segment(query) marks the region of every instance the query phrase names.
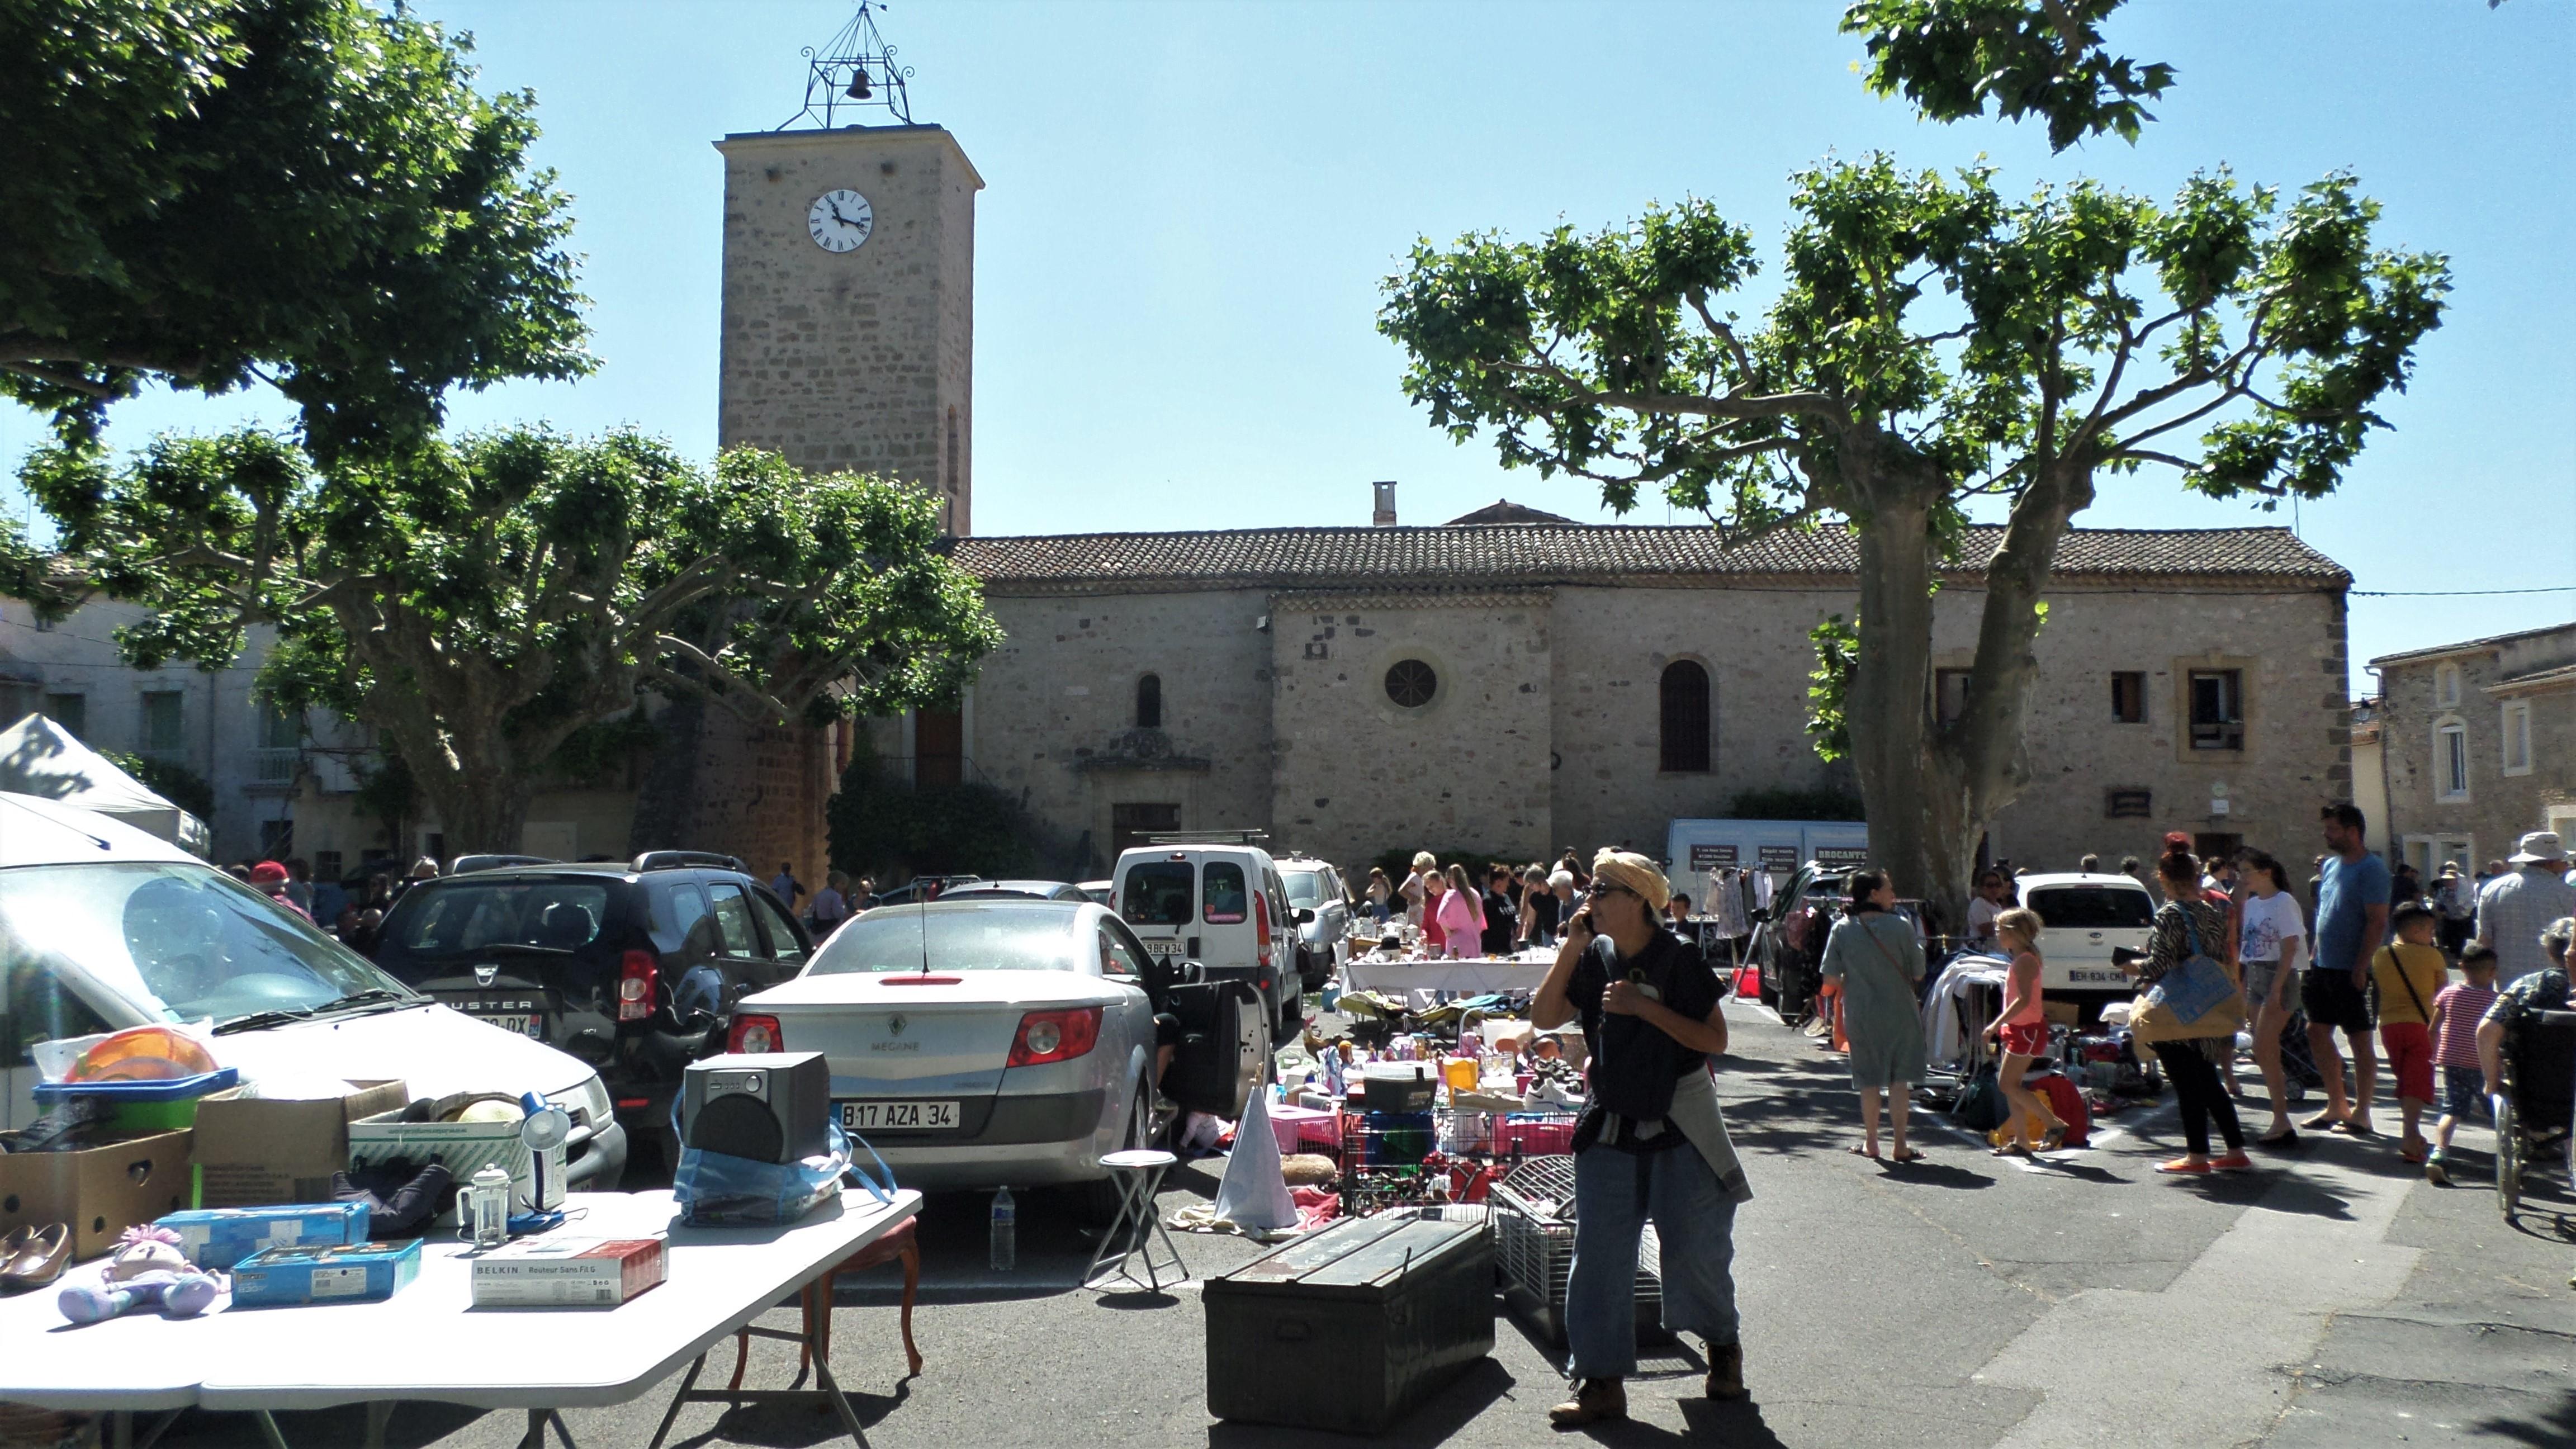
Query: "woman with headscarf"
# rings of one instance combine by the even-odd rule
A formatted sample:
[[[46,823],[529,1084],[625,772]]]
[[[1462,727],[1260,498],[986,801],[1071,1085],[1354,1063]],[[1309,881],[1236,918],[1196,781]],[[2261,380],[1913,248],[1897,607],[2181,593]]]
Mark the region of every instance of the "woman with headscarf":
[[[1707,1396],[1727,1400],[1743,1396],[1743,1365],[1731,1268],[1735,1207],[1752,1196],[1722,1120],[1710,1075],[1710,1058],[1727,1050],[1722,988],[1698,949],[1659,924],[1670,886],[1652,860],[1605,849],[1595,863],[1592,897],[1567,923],[1564,939],[1532,1006],[1531,1021],[1543,1032],[1579,1019],[1590,1050],[1590,1100],[1574,1134],[1576,1236],[1564,1308],[1575,1398],[1550,1410],[1555,1425],[1570,1428],[1627,1417],[1623,1378],[1636,1366],[1634,1288],[1642,1225],[1651,1216],[1661,1238],[1662,1321],[1669,1330],[1699,1333],[1707,1343]]]
[[[1908,1088],[1925,1077],[1926,1063],[1917,989],[1926,969],[1923,949],[1910,922],[1893,912],[1894,890],[1885,872],[1862,870],[1851,875],[1845,918],[1832,925],[1821,963],[1822,974],[1840,984],[1852,1080],[1861,1097],[1865,1140],[1850,1151],[1877,1160],[1882,1096],[1892,1119],[1892,1162],[1921,1161],[1925,1155],[1907,1142]]]

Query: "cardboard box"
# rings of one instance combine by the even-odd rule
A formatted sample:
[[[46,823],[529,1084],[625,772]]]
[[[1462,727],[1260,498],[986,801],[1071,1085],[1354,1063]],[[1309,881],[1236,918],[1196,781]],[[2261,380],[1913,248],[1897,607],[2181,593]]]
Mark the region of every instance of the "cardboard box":
[[[446,1166],[461,1189],[485,1165],[495,1165],[510,1173],[513,1183],[512,1215],[530,1210],[537,1184],[532,1155],[521,1139],[519,1122],[406,1123],[387,1116],[348,1123],[348,1163],[352,1168],[401,1158],[419,1166],[435,1161]],[[533,1204],[540,1209],[561,1208],[566,1190],[566,1160],[560,1145],[546,1153],[543,1202]],[[433,1224],[453,1227],[459,1220],[453,1203]]]
[[[367,1241],[371,1213],[367,1204],[336,1202],[254,1208],[228,1208],[182,1211],[158,1219],[158,1225],[177,1232],[189,1261],[201,1268],[228,1270],[244,1259],[271,1248],[343,1246]]]
[[[664,1281],[665,1249],[663,1239],[604,1240],[550,1235],[516,1241],[474,1257],[471,1275],[472,1304],[478,1308],[546,1306],[614,1307]]]
[[[400,1080],[352,1082],[353,1091],[343,1097],[302,1100],[274,1100],[250,1096],[240,1089],[206,1098],[197,1109],[195,1156],[201,1188],[198,1201],[204,1207],[242,1207],[331,1201],[331,1175],[349,1166],[349,1122],[400,1110],[408,1100],[407,1086]]]
[[[188,1207],[191,1195],[191,1132],[179,1131],[136,1137],[80,1151],[0,1154],[0,1234],[22,1226],[42,1227],[59,1221],[73,1227],[75,1259],[86,1259],[108,1252],[124,1229]]]
[[[233,1272],[231,1307],[239,1308],[376,1301],[387,1298],[417,1277],[423,1253],[422,1241],[414,1239],[398,1243],[370,1243],[333,1247],[272,1248],[241,1262]]]

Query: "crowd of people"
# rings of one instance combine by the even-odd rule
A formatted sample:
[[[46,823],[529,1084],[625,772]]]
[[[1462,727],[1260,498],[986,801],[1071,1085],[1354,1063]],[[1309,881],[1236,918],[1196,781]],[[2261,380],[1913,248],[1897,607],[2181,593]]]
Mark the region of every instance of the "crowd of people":
[[[1479,869],[1457,861],[1444,867],[1432,852],[1417,852],[1402,883],[1393,883],[1384,867],[1371,867],[1361,903],[1369,918],[1383,925],[1399,919],[1422,938],[1425,955],[1436,958],[1504,957],[1523,950],[1558,946],[1567,924],[1585,906],[1593,887],[1594,871],[1569,847],[1554,864],[1494,862]],[[1690,920],[1692,903],[1688,894],[1670,893],[1657,912],[1665,920],[1678,924]]]

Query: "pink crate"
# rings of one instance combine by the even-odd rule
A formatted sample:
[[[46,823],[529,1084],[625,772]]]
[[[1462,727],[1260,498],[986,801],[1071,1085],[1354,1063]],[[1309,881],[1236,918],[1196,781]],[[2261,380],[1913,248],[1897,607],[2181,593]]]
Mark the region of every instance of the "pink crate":
[[[1571,1153],[1576,1119],[1569,1116],[1526,1117],[1509,1115],[1498,1124],[1495,1151],[1501,1155],[1518,1154],[1528,1156],[1561,1155]]]
[[[1269,1110],[1270,1120],[1279,1149],[1284,1154],[1295,1153],[1310,1145],[1320,1146],[1329,1151],[1338,1151],[1340,1140],[1338,1115],[1335,1111],[1286,1105],[1273,1105]]]

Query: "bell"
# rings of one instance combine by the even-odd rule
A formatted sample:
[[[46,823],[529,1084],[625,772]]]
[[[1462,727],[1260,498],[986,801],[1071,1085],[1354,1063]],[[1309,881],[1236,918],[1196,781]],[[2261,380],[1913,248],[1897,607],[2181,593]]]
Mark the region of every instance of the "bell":
[[[849,98],[856,100],[869,100],[872,96],[872,88],[868,73],[864,66],[855,71],[852,79],[844,94]]]

